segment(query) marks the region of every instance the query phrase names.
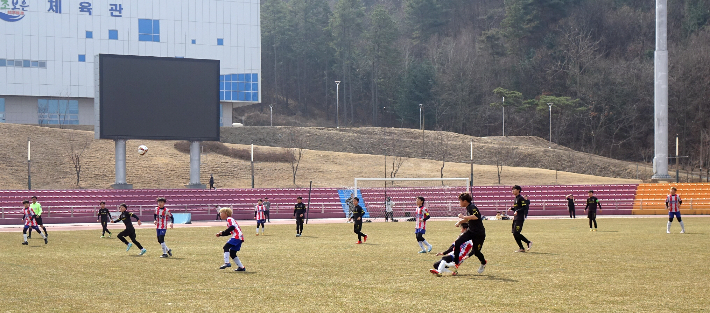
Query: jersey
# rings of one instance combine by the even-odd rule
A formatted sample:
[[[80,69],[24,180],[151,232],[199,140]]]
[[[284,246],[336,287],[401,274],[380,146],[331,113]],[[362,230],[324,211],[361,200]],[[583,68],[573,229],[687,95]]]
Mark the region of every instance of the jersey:
[[[459,263],[460,265],[462,261],[463,263],[463,258],[469,254],[473,247],[472,241],[470,240],[469,240],[460,245]],[[453,251],[447,254],[450,255],[454,255]],[[455,244],[453,242],[452,246]]]
[[[171,218],[171,223],[172,221],[172,214],[171,214],[169,209],[165,208],[156,207],[155,212],[155,217],[157,222],[156,224],[156,228],[159,229],[167,229],[167,219],[169,215]]]
[[[99,209],[98,214],[97,216],[103,221],[109,221],[112,217],[108,209],[106,208],[101,208],[103,209]]]
[[[306,210],[306,205],[303,203],[297,203],[295,206],[293,215],[298,219],[302,219],[305,218]],[[299,215],[303,214],[304,216],[302,217]]]
[[[35,202],[30,204],[30,207],[34,213],[34,214],[39,216],[41,215],[43,211],[40,203],[39,202]]]
[[[233,239],[237,239],[243,241],[244,241],[244,239],[242,231],[240,227],[237,223],[232,217],[228,217],[227,220],[227,224],[228,228],[234,227],[234,228],[231,232],[231,238]]]
[[[682,204],[682,201],[678,194],[674,195],[668,195],[666,201],[666,207],[668,208],[669,212],[679,212],[680,204]]]
[[[23,212],[24,216],[23,215],[24,221],[24,225],[26,226],[35,227],[38,225],[36,221],[33,217],[33,211],[29,207],[27,208],[23,208]]]
[[[140,220],[137,215],[127,211],[123,211],[119,216],[114,222],[115,223],[121,221],[123,222],[127,230],[131,229],[135,229],[134,228],[132,224],[131,217],[132,217],[136,219],[136,221]]]
[[[263,205],[256,205],[255,214],[256,221],[257,220],[264,220],[265,218],[265,206]]]
[[[573,198],[567,198],[568,204],[568,208],[573,209],[575,207],[574,200]]]
[[[472,233],[476,235],[481,235],[485,236],[485,229],[483,225],[482,218],[480,212],[476,206],[472,203],[466,207],[467,215],[469,216],[474,215],[478,218],[474,220],[473,219],[468,221],[469,226],[467,231]]]
[[[527,214],[528,203],[521,194],[516,196],[514,207],[510,208],[516,213],[514,217],[515,222],[516,221],[524,221]]]
[[[415,213],[416,229],[421,230],[425,230],[426,228],[426,219],[429,215],[428,210],[426,207],[422,206],[416,208]]]
[[[600,210],[601,209],[601,205],[599,202],[598,198],[597,198],[593,196],[587,199],[585,210],[589,209],[589,212],[596,212],[598,206]]]

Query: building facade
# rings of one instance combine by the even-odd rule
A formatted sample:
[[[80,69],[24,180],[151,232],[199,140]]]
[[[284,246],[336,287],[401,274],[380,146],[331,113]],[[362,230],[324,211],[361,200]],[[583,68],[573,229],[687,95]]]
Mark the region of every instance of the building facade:
[[[260,0],[6,0],[0,0],[0,122],[30,124],[94,125],[94,61],[98,54],[111,54],[220,60],[220,88],[221,124],[231,127],[232,107],[260,102],[261,96],[260,88],[261,68]]]

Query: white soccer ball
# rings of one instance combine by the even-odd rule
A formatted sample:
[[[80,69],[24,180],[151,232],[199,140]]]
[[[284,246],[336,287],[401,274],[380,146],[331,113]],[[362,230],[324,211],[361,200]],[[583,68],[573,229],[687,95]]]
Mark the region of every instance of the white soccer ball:
[[[140,155],[143,155],[147,153],[148,149],[148,147],[144,145],[141,145],[138,147],[138,151]]]

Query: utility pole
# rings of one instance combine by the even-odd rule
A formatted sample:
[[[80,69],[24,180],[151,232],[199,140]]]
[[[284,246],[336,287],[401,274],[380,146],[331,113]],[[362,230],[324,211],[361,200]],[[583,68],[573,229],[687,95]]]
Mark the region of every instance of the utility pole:
[[[31,159],[30,155],[31,147],[31,142],[29,137],[28,136],[27,152],[28,170],[28,190],[31,190]]]
[[[340,129],[339,128],[339,83],[340,85],[341,81],[335,81],[336,85],[336,128]]]
[[[254,170],[254,148],[253,141],[252,139],[251,148],[251,188],[253,188],[255,187]]]

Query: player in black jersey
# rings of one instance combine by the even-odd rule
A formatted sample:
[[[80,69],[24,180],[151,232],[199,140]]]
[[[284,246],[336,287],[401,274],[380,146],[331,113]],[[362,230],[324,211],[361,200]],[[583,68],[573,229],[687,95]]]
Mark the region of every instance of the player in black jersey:
[[[597,227],[596,217],[597,207],[601,212],[601,204],[598,199],[594,195],[594,191],[590,190],[588,193],[589,197],[586,202],[586,206],[584,210],[587,214],[589,222],[590,231],[596,231]],[[593,223],[594,228],[591,227]]]
[[[126,225],[126,229],[118,234],[117,238],[127,245],[126,251],[130,250],[130,249],[134,243],[141,251],[140,255],[145,254],[147,250],[136,240],[135,230],[132,224],[131,217],[135,218],[139,227],[142,223],[138,216],[130,212],[127,212],[127,206],[124,202],[118,207],[121,213],[117,219],[113,223],[121,221]],[[133,243],[129,243],[124,237],[129,237]]]
[[[97,222],[100,222],[103,229],[102,234],[100,238],[104,238],[105,237],[105,233],[108,232],[110,238],[112,233],[108,230],[107,225],[110,220],[112,220],[112,217],[109,210],[105,207],[105,202],[101,200],[100,204],[100,208],[98,212],[97,218]]]
[[[568,207],[570,218],[576,218],[575,208],[574,197],[572,194],[568,194],[570,195],[567,195],[566,199],[568,203]]]
[[[363,209],[359,204],[359,198],[355,197],[352,198],[354,207],[353,208],[352,215],[350,219],[352,219],[354,226],[354,231],[358,236],[358,240],[355,244],[360,244],[367,241],[368,236],[361,232],[362,228],[362,217],[364,217],[365,213]]]
[[[454,225],[458,227],[463,223],[468,223],[468,229],[458,237],[458,238],[454,243],[454,257],[455,267],[458,268],[460,259],[460,248],[462,244],[469,240],[472,240],[472,255],[475,255],[479,260],[481,264],[478,270],[478,273],[483,273],[487,263],[487,261],[481,251],[486,236],[480,212],[476,206],[472,202],[472,196],[468,193],[461,193],[458,198],[461,207],[465,207],[467,215],[461,214],[457,215],[460,220]]]
[[[296,219],[296,228],[297,232],[296,237],[300,237],[302,235],[304,220],[306,212],[306,207],[304,203],[302,203],[302,197],[298,196],[300,197],[297,197],[297,203],[295,207],[293,215]]]
[[[514,215],[512,227],[512,232],[517,243],[520,249],[514,252],[526,252],[526,249],[523,247],[522,242],[526,242],[528,251],[532,247],[532,243],[524,236],[521,233],[526,216],[528,211],[528,207],[529,201],[520,195],[521,187],[516,184],[512,189],[512,194],[516,197],[514,206],[508,209],[514,211]]]

